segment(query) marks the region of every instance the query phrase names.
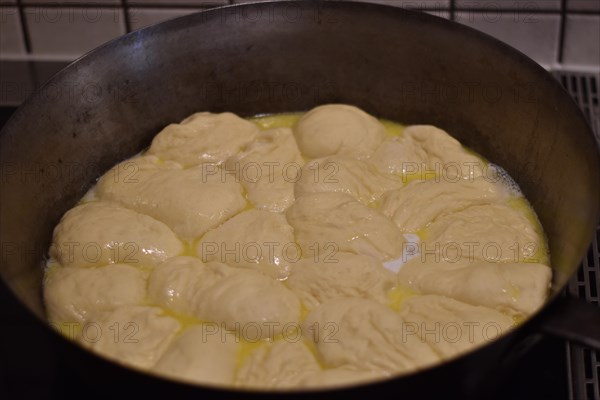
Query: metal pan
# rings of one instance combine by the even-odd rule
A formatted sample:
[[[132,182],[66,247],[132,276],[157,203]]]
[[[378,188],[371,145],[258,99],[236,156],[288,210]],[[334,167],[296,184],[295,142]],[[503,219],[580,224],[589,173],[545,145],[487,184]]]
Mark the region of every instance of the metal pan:
[[[28,343],[31,351],[41,344],[57,358],[69,360],[92,384],[96,393],[148,393],[181,397],[217,395],[221,398],[267,397],[263,394],[181,384],[120,366],[87,352],[47,328],[41,295],[42,261],[50,242],[52,230],[62,216],[110,166],[142,150],[163,126],[199,110],[230,111],[246,116],[267,112],[302,111],[323,103],[338,102],[354,104],[374,115],[410,124],[427,123],[442,127],[468,146],[507,169],[534,207],[548,236],[554,273],[551,299],[541,311],[512,332],[471,353],[429,369],[378,383],[326,392],[333,398],[362,397],[391,393],[406,396],[446,396],[481,397],[544,330],[598,347],[600,343],[599,309],[559,297],[587,249],[598,219],[600,200],[600,161],[593,135],[577,107],[553,77],[526,56],[492,38],[460,25],[432,16],[379,5],[339,2],[294,1],[239,5],[206,11],[128,34],[89,53],[59,73],[20,107],[0,134],[0,161],[3,169],[0,194],[1,277],[23,307],[22,313],[34,315],[39,321],[38,340]],[[290,397],[307,397],[315,393],[297,391],[284,393]]]

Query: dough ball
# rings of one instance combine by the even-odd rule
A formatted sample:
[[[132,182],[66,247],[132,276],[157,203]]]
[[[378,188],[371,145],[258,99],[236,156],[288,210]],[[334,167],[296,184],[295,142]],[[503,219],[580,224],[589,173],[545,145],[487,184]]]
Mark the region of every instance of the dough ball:
[[[522,211],[503,204],[486,204],[488,205],[472,206],[456,212],[439,217],[429,225],[425,233],[426,238],[422,248],[437,249],[447,260],[454,260],[460,257],[472,260],[482,260],[494,262],[544,262],[547,257],[545,247],[533,224]]]
[[[194,315],[198,296],[205,291],[219,280],[233,272],[228,266],[214,263],[204,264],[199,258],[182,256],[172,258],[158,266],[152,271],[148,281],[148,291],[149,299],[155,304],[181,314]]]
[[[406,323],[412,325],[411,327],[422,340],[427,342],[442,358],[447,359],[474,349],[491,341],[512,329],[514,322],[513,318],[491,308],[467,304],[447,297],[434,295],[424,295],[420,296],[412,296],[404,301],[400,313]]]
[[[97,319],[93,319],[84,326],[80,335],[79,340],[84,346],[88,346],[98,353],[120,363],[146,369],[151,368],[162,355],[180,328],[180,324],[174,319],[165,315],[161,308],[141,306],[123,306],[111,312],[100,314]]]
[[[402,181],[394,176],[380,173],[370,162],[356,159],[346,156],[333,156],[314,160],[303,166],[301,176],[295,186],[296,198],[307,194],[325,192],[340,192],[350,195],[363,204],[369,204],[380,198],[384,192],[402,187]]]
[[[464,260],[453,263],[440,261],[436,262],[431,261],[423,263],[420,258],[416,258],[403,265],[398,274],[398,282],[425,294],[433,294],[450,297],[466,303],[488,307],[513,314],[518,313],[528,315],[534,312],[542,306],[546,300],[552,274],[550,268],[542,264],[528,263],[492,263],[481,261],[470,263]]]
[[[150,217],[109,202],[101,201],[94,201],[77,206],[66,213],[54,231],[50,255],[65,267],[78,267],[101,266],[111,263],[125,263],[137,266],[154,266],[173,256],[180,254],[183,250],[183,245],[168,226]]]
[[[386,138],[380,145],[369,160],[380,172],[398,175],[404,175],[404,180],[413,179],[419,179],[421,176],[422,163],[427,163],[427,153],[425,149],[409,139],[403,136],[392,136]]]
[[[289,388],[298,387],[300,381],[308,375],[321,372],[321,368],[313,355],[301,338],[297,342],[294,337],[293,341],[283,339],[276,341],[269,346],[263,345],[252,352],[240,367],[236,376],[236,386],[266,389],[271,388]]]
[[[370,160],[383,172],[404,175],[405,179],[424,179],[435,172],[448,180],[471,179],[482,175],[486,167],[485,162],[476,156],[466,151],[459,142],[443,130],[430,125],[414,125],[404,129],[401,136],[387,138],[377,149]]]
[[[278,128],[260,132],[255,141],[246,146],[243,152],[227,160],[224,167],[227,172],[236,174],[247,192],[247,198],[256,209],[274,212],[284,212],[294,201],[294,184],[297,180],[304,162],[291,129],[287,128]]]
[[[191,327],[187,329],[176,338],[154,366],[154,371],[176,379],[182,379],[191,383],[197,383],[215,385],[230,385],[233,381],[236,365],[236,360],[239,344],[234,334],[220,328],[215,324],[208,323]]]
[[[243,146],[254,140],[259,131],[258,126],[231,113],[225,113],[215,114],[204,112],[196,113],[185,119],[179,124],[170,124],[155,136],[149,149],[148,153],[159,157],[164,160],[171,160],[176,161],[187,167],[205,163],[220,163],[239,152]]]
[[[388,307],[370,300],[354,298],[333,299],[322,304],[309,314],[303,325],[303,332],[311,333],[309,336],[316,344],[320,359],[328,367],[341,367],[348,366],[358,369],[368,370],[384,375],[413,371],[437,362],[441,359],[428,344],[422,342],[417,336],[409,335],[405,332],[403,318]]]
[[[256,210],[251,210],[240,213],[217,228],[205,234],[198,245],[198,256],[204,261],[218,261],[237,267],[251,268],[277,279],[285,279],[289,275],[293,261],[297,261],[299,250],[294,242],[293,229],[287,222],[286,217],[282,214]]]
[[[122,191],[125,189],[133,187],[139,187],[139,182],[146,179],[158,170],[182,170],[183,166],[177,162],[171,161],[162,161],[156,156],[147,154],[138,155],[117,164],[108,171],[98,180],[98,184],[92,187],[86,194],[82,200],[84,202],[99,200],[98,190],[102,189],[108,195],[112,195],[120,189]],[[119,187],[127,183],[126,187]]]
[[[275,341],[272,345],[262,345],[252,352],[243,362],[236,375],[235,385],[239,387],[265,389],[318,388],[325,388],[351,384],[363,383],[381,377],[381,373],[353,369],[349,367],[335,368],[323,370],[313,354],[303,340],[293,341],[283,339]]]
[[[294,228],[297,243],[300,245],[304,258],[327,258],[339,252],[349,252],[373,257],[380,261],[397,258],[401,255],[403,239],[401,232],[391,220],[376,210],[359,203],[347,194],[332,192],[322,192],[303,196],[297,199],[295,203],[286,213],[289,224]]]
[[[299,148],[305,156],[311,158],[319,158],[339,154],[361,159],[369,157],[377,148],[385,137],[385,128],[378,120],[356,107],[347,105],[333,104],[316,107],[305,114],[299,121],[295,128],[295,133]]]
[[[414,181],[402,188],[388,192],[382,198],[381,210],[383,214],[391,218],[403,232],[416,232],[441,216],[447,215],[464,209],[470,206],[504,202],[508,197],[508,192],[504,187],[498,184],[490,183],[481,177],[471,180],[461,180],[457,182],[452,182],[441,180]]]
[[[144,162],[133,159],[118,165],[103,176],[97,185],[96,194],[101,199],[115,201],[127,207],[148,215],[168,225],[173,231],[186,240],[192,240],[218,225],[246,207],[242,186],[233,179],[225,179],[219,167],[214,164],[207,164],[184,170],[175,167],[167,168],[152,167]],[[136,172],[130,175],[114,172],[128,168]]]
[[[388,270],[378,261],[370,257],[349,253],[341,252],[336,254],[329,260],[316,260],[309,258],[302,260],[295,265],[291,275],[286,282],[290,289],[299,296],[305,308],[311,310],[327,300],[350,297],[369,298],[384,304],[388,302],[387,293],[395,284],[396,276]]]
[[[44,282],[44,299],[50,320],[57,322],[75,322],[82,323],[86,321],[89,315],[98,312],[111,311],[120,306],[141,304],[145,301],[146,293],[147,273],[125,264],[114,264],[95,268],[81,268],[54,266],[51,271],[47,271]]]
[[[177,312],[195,317],[201,320],[221,324],[228,330],[235,330],[251,339],[266,338],[279,334],[286,324],[298,322],[300,317],[300,303],[297,297],[281,283],[256,271],[232,268],[224,264],[216,263],[203,264],[200,260],[189,257],[178,257],[158,267],[149,278],[149,295],[152,301],[159,305]]]
[[[280,282],[254,271],[246,270],[240,270],[220,280],[203,292],[198,298],[196,305],[196,315],[201,319],[223,324],[229,330],[234,330],[247,339],[252,340],[272,337],[281,333],[286,324],[297,324],[300,319],[300,300]]]

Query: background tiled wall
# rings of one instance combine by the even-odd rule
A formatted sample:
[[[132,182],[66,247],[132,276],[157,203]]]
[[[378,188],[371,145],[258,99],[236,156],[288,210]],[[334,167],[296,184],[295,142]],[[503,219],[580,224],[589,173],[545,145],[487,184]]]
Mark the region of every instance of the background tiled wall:
[[[75,0],[54,1],[50,0],[0,0],[0,74],[14,73],[18,67],[12,64],[21,61],[46,61],[49,65],[29,67],[29,72],[18,71],[24,79],[33,74],[33,83],[23,83],[22,87],[36,86],[58,68],[104,42],[133,30],[166,20],[216,6],[261,0],[98,0],[91,1]],[[467,25],[492,35],[522,51],[547,68],[600,71],[600,0],[366,0],[374,2],[423,11]]]

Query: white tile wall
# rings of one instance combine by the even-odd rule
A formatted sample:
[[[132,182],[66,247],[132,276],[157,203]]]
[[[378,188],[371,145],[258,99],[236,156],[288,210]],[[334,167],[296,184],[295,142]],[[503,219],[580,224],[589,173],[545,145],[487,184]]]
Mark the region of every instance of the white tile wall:
[[[450,8],[450,0],[347,0],[345,1],[366,2],[389,5],[399,7],[415,9],[421,9],[425,8],[427,9]],[[269,0],[233,0],[233,3],[245,3],[252,2],[271,1]]]
[[[456,7],[466,9],[482,9],[486,10],[509,9],[515,9],[532,11],[534,12],[538,10],[553,10],[557,11],[560,10],[560,6],[561,0],[456,0]]]
[[[371,0],[367,2],[389,5],[399,7],[414,9],[421,9],[426,8],[431,9],[446,8],[450,8],[450,0]],[[350,1],[366,1],[364,0],[347,0]]]
[[[8,57],[12,57],[24,54],[26,52],[19,14],[18,8],[14,7],[2,7],[0,10],[0,54]]]
[[[79,4],[83,4],[91,6],[114,5],[118,5],[122,2],[119,0],[93,0],[89,1],[81,0],[59,0],[61,1],[55,0],[22,0],[22,3],[26,5],[35,4],[46,4],[54,6],[57,6],[63,3],[71,5]]]
[[[155,4],[163,5],[167,5],[171,7],[175,5],[187,5],[210,6],[220,6],[229,4],[229,0],[170,0],[172,1],[164,0],[127,0],[129,4],[135,5],[138,4],[142,4],[157,5]]]
[[[181,9],[143,8],[131,8],[128,10],[129,14],[129,18],[132,30],[135,30],[167,20],[201,11],[203,9],[185,8]]]
[[[454,20],[489,34],[516,48],[544,66],[550,66],[556,62],[558,53],[560,18],[559,14],[536,14],[532,15],[513,12],[512,10],[505,10],[501,12],[485,12],[457,11]]]
[[[44,58],[72,59],[100,44],[125,32],[125,11],[122,6],[127,4],[128,27],[133,30],[210,7],[234,3],[255,2],[260,0],[33,0],[0,0],[0,17],[4,14],[5,18],[0,27],[0,59],[13,59],[20,57],[31,59]],[[600,68],[593,41],[581,38],[593,38],[596,33],[597,20],[600,16],[600,0],[346,0],[351,1],[368,1],[411,9],[423,9],[428,13],[450,19],[450,9],[454,9],[454,16],[459,22],[481,30],[498,38],[519,49],[544,65],[557,64],[559,52],[562,13],[566,12],[563,37],[566,47],[562,52],[565,62],[570,64],[595,65]],[[24,5],[25,28],[21,26],[20,18],[15,12],[20,5]],[[29,31],[29,47],[23,37],[23,29]],[[95,16],[100,11],[101,17]]]
[[[589,66],[600,65],[600,15],[568,15],[565,26],[565,48],[563,56],[564,63],[568,65],[581,66]]]
[[[31,48],[33,54],[45,57],[63,58],[68,57],[74,58],[90,50],[107,41],[125,33],[124,12],[119,8],[104,8],[98,7],[84,8],[71,6],[62,8],[52,7],[25,7],[24,12],[30,34]]]
[[[241,3],[258,2],[262,2],[271,1],[269,0],[232,0],[232,3]]]
[[[580,11],[600,11],[600,0],[567,0],[567,10]]]

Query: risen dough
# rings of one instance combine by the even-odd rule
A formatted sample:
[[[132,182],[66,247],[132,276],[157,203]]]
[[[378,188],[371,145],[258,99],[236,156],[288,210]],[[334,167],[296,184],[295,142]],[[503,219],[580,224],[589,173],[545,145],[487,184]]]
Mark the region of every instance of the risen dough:
[[[414,174],[418,180],[421,176],[422,163],[427,162],[427,152],[422,147],[417,145],[405,136],[392,136],[386,138],[377,149],[372,156],[369,161],[378,168],[381,172],[399,175],[403,175]]]
[[[295,187],[295,193],[297,197],[312,193],[327,192],[340,192],[350,195],[363,204],[369,204],[378,199],[384,192],[402,187],[402,181],[394,176],[380,173],[370,162],[356,159],[346,156],[333,156],[314,160],[302,167],[302,175]]]
[[[402,284],[407,285],[422,293],[442,295],[474,305],[480,305],[511,313],[518,312],[525,314],[530,314],[540,308],[546,299],[551,277],[551,269],[544,265],[532,263],[492,263],[481,261],[470,263],[464,260],[452,263],[443,261],[422,263],[419,258],[415,258],[402,267],[398,275],[398,281]]]
[[[281,283],[256,271],[232,268],[224,264],[216,263],[203,264],[200,260],[187,257],[180,257],[158,267],[150,277],[149,290],[150,298],[157,304],[183,314],[189,315],[205,321],[211,321],[244,335],[249,335],[251,339],[271,337],[280,333],[286,324],[299,322],[300,316],[300,303],[298,298]]]
[[[245,387],[268,388],[277,388],[281,389],[299,387],[320,388],[363,383],[381,376],[377,373],[347,366],[339,368],[322,369],[312,353],[302,340],[278,340],[271,346],[262,346],[255,350],[245,361],[240,368],[236,377],[236,384]]]
[[[96,193],[99,198],[116,201],[127,207],[154,217],[171,227],[175,233],[188,240],[196,238],[246,207],[246,203],[241,185],[233,180],[223,178],[219,167],[213,164],[207,164],[184,170],[172,165],[168,168],[163,168],[145,161],[138,162],[134,159],[123,163],[131,169],[137,168],[135,174],[127,176],[117,171],[127,168],[120,164],[105,174],[98,183]]]
[[[176,161],[186,166],[192,166],[207,162],[212,163],[220,163],[239,152],[241,148],[253,140],[259,132],[259,128],[253,123],[243,119],[231,113],[214,114],[203,112],[194,114],[184,120],[179,124],[170,124],[154,137],[148,153],[156,155],[163,159]]]
[[[218,281],[232,272],[231,268],[225,265],[212,263],[205,264],[196,257],[174,257],[158,266],[153,270],[148,282],[148,294],[151,301],[155,304],[181,314],[194,315],[198,297]]]
[[[300,320],[300,303],[298,298],[280,282],[252,270],[240,270],[216,282],[200,295],[196,304],[196,315],[202,319],[224,324],[227,329],[236,331],[251,340],[272,337],[280,333],[289,324],[297,324]]]
[[[234,266],[256,269],[274,278],[283,279],[289,275],[292,263],[297,260],[299,251],[294,242],[293,229],[288,223],[284,215],[267,211],[249,210],[241,213],[226,222],[222,225],[204,235],[198,246],[198,256],[204,261],[219,261]]]
[[[413,323],[412,328],[421,339],[428,342],[433,349],[444,359],[449,358],[473,349],[473,348],[491,341],[500,335],[508,332],[514,324],[514,320],[510,317],[491,308],[471,305],[444,296],[428,295],[412,296],[404,301],[400,313],[407,324]]]
[[[432,364],[441,359],[427,343],[423,343],[418,337],[405,333],[403,318],[388,307],[373,301],[359,298],[344,298],[331,300],[322,304],[309,314],[303,325],[303,332],[313,332],[312,338],[316,344],[322,361],[329,367],[351,366],[357,369],[369,370],[385,376],[412,371]]]
[[[142,368],[151,368],[165,351],[180,328],[180,324],[173,318],[166,316],[161,308],[141,306],[125,306],[118,308],[111,312],[99,314],[97,318],[92,320],[83,328],[79,340],[84,346],[89,346],[100,354],[107,356],[115,361],[136,366]]]
[[[457,182],[451,182],[444,180],[438,180],[414,181],[402,188],[387,193],[383,196],[381,208],[382,213],[391,218],[403,232],[416,232],[437,218],[466,208],[473,205],[479,205],[495,203],[506,200],[508,196],[507,190],[503,186],[489,182],[481,176],[472,180],[461,180]]]
[[[295,265],[292,273],[286,282],[293,292],[299,296],[305,308],[311,310],[320,304],[331,299],[349,297],[355,297],[370,298],[383,304],[387,303],[387,292],[394,284],[396,279],[395,275],[383,267],[381,263],[370,257],[349,253],[341,252],[334,255],[329,259],[317,259],[316,261],[312,258],[303,259]]]
[[[81,323],[85,322],[90,314],[106,311],[111,311],[120,306],[140,304],[145,301],[147,273],[125,264],[115,264],[97,268],[81,268],[56,266],[46,277],[44,283],[45,287],[44,298],[50,319],[56,322],[76,322]]]
[[[236,377],[236,384],[245,387],[274,388],[286,388],[297,386],[300,380],[310,374],[316,373],[321,371],[319,364],[302,339],[296,340],[294,335],[294,340],[277,340],[270,346],[262,346],[253,351],[244,362],[240,368]]]
[[[380,145],[371,158],[372,162],[385,173],[403,174],[408,178],[424,179],[436,172],[451,180],[464,179],[471,179],[482,175],[485,170],[486,166],[482,160],[466,151],[459,142],[443,130],[430,125],[413,125],[404,129],[402,135],[388,138]]]
[[[392,221],[379,212],[360,203],[347,194],[332,192],[309,194],[298,198],[293,206],[289,208],[286,214],[288,221],[295,231],[296,239],[302,250],[304,257],[323,257],[343,251],[370,256],[382,260],[398,258],[402,252],[402,234]]]
[[[294,184],[297,180],[301,168],[304,163],[291,129],[287,128],[278,128],[260,132],[255,141],[248,145],[243,152],[227,160],[224,167],[227,172],[238,177],[247,192],[247,198],[257,209],[275,212],[281,212],[288,208],[294,201]]]
[[[426,232],[426,240],[423,246],[432,249],[438,247],[445,258],[451,260],[461,257],[471,260],[477,259],[489,261],[516,262],[522,261],[533,262],[544,262],[546,258],[545,249],[533,224],[522,211],[500,204],[490,204],[473,206],[457,212],[441,216],[429,225]]]
[[[154,266],[169,258],[180,254],[183,250],[183,245],[168,226],[150,217],[109,202],[99,201],[93,201],[78,206],[68,211],[54,231],[53,240],[53,245],[50,250],[52,256],[63,266],[68,267],[72,266],[77,267],[100,266],[112,263],[126,263],[138,266]]]
[[[319,158],[337,154],[346,155],[357,158],[367,158],[373,153],[385,137],[385,128],[378,120],[361,110],[353,106],[336,104],[318,106],[305,114],[300,120],[295,128],[295,133],[300,149],[304,155],[310,158]]]
[[[55,230],[44,285],[45,303],[53,326],[110,359],[190,383],[260,389],[279,389],[347,387],[422,369],[477,347],[511,329],[515,322],[542,307],[552,277],[541,227],[509,176],[497,167],[492,181],[485,163],[445,132],[432,126],[401,126],[376,119],[353,106],[333,104],[315,108],[304,115],[257,117],[253,123],[231,114],[198,113],[159,132],[148,151],[119,164],[106,173],[73,210],[67,212]],[[507,185],[493,182],[505,178]]]
[[[216,324],[203,324],[188,328],[176,338],[155,365],[154,370],[158,372],[177,379],[182,379],[194,383],[225,385],[231,384],[234,376],[236,365],[236,356],[239,346],[235,335],[219,328]]]

